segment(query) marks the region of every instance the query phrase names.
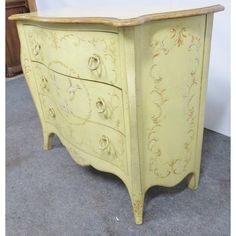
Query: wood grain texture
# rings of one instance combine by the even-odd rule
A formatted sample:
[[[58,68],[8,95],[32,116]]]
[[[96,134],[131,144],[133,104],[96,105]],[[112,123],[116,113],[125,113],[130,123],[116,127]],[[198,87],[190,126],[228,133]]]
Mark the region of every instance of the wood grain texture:
[[[68,24],[80,23],[97,24],[102,24],[109,25],[117,27],[128,26],[133,26],[143,24],[143,23],[158,20],[169,19],[192,16],[201,15],[212,13],[225,10],[221,4],[212,6],[201,8],[170,12],[150,14],[139,16],[135,18],[125,19],[120,19],[109,17],[53,17],[41,16],[37,13],[33,13],[13,15],[8,18],[11,20],[23,20],[37,22],[63,23]]]

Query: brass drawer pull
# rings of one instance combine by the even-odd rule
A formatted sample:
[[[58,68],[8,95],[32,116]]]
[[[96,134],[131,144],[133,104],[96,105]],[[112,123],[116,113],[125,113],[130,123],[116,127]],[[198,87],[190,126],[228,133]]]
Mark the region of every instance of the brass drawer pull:
[[[56,116],[54,109],[51,107],[49,109],[49,113],[52,118],[55,118]]]
[[[110,142],[109,137],[105,136],[107,135],[102,135],[102,136],[99,141],[99,147],[101,150],[105,150],[110,146]]]
[[[102,98],[98,98],[97,102],[96,103],[96,107],[98,112],[100,113],[104,113],[106,110],[106,106],[105,102]]]
[[[100,57],[98,55],[94,54],[88,59],[88,68],[92,71],[97,70],[100,64]]]

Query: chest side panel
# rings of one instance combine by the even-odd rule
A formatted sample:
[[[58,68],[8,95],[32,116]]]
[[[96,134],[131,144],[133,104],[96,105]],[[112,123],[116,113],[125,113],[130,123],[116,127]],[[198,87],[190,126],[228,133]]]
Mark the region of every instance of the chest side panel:
[[[168,186],[176,185],[184,176],[192,171],[195,155],[200,99],[200,92],[202,88],[202,70],[203,54],[205,31],[205,16],[197,16],[179,19],[167,20],[147,24],[140,28],[143,35],[139,42],[141,43],[141,52],[137,65],[140,63],[143,65],[142,69],[138,69],[141,76],[137,83],[140,107],[139,112],[139,116],[141,124],[139,133],[141,137],[143,170],[146,187],[158,184]]]

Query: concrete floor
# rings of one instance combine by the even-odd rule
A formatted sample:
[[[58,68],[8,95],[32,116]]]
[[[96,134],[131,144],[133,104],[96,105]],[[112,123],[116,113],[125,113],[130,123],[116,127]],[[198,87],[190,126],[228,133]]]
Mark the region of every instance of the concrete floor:
[[[56,139],[54,148],[49,151],[42,151],[42,136],[40,123],[25,82],[22,78],[7,82],[7,101],[6,105],[7,121],[7,149],[6,166],[7,170],[6,183],[6,222],[7,236],[124,236],[153,236],[226,236],[230,234],[230,138],[205,129],[204,139],[202,165],[200,186],[197,192],[193,192],[186,187],[186,181],[173,188],[153,187],[147,193],[145,201],[144,224],[139,226],[135,225],[131,208],[131,203],[126,189],[121,181],[114,175],[100,172],[90,167],[84,168],[76,165],[60,142]]]

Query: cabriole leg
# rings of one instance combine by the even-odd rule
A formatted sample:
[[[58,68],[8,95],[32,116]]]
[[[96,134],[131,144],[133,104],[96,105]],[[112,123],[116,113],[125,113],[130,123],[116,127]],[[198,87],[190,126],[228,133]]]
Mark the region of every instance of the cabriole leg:
[[[138,224],[142,224],[143,222],[143,216],[144,200],[144,196],[140,194],[133,194],[131,198],[133,210],[134,217],[135,219],[135,223]]]

